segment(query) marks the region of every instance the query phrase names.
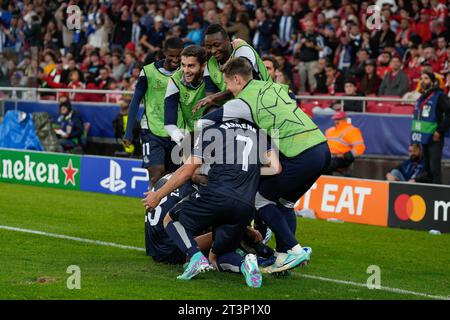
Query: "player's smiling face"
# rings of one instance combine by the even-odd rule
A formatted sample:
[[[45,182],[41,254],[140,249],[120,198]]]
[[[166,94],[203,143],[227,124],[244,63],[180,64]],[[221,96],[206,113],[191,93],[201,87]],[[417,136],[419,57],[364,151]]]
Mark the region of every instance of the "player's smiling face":
[[[230,58],[232,51],[232,47],[230,42],[228,38],[224,38],[220,32],[218,32],[213,34],[209,34],[205,36],[205,47],[207,51],[207,56],[214,56],[219,63],[222,64],[226,62]]]
[[[166,60],[165,65],[167,70],[169,71],[173,71],[179,68],[181,59],[181,54],[182,48],[178,49],[174,48],[170,48],[165,51],[165,58]]]
[[[196,57],[188,56],[182,56],[181,59],[181,68],[183,72],[185,81],[189,83],[198,83],[203,76],[203,72],[204,68],[199,62]]]

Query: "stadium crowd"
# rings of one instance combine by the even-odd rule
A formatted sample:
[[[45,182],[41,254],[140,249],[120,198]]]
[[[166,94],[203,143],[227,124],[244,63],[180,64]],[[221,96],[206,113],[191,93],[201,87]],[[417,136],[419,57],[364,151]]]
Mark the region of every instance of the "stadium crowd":
[[[376,1],[324,0],[287,1],[283,0],[225,0],[211,1],[105,0],[81,1],[37,0],[0,1],[0,86],[25,86],[49,88],[72,88],[133,90],[142,66],[159,59],[164,40],[172,36],[180,36],[186,46],[190,44],[202,45],[204,32],[209,24],[220,23],[232,37],[242,39],[251,44],[263,56],[270,55],[280,73],[278,77],[296,93],[398,96],[420,89],[419,79],[422,70],[429,70],[434,73],[442,89],[448,94],[450,87],[450,25],[448,1],[438,0],[418,0],[406,1],[380,0]],[[72,93],[71,99],[77,101],[118,101],[119,95]],[[81,11],[81,29],[70,29],[74,12],[66,10],[71,5],[77,5]],[[368,7],[376,3],[381,10],[374,13]],[[56,99],[55,95],[49,94],[43,98]],[[357,105],[353,111],[360,111]]]

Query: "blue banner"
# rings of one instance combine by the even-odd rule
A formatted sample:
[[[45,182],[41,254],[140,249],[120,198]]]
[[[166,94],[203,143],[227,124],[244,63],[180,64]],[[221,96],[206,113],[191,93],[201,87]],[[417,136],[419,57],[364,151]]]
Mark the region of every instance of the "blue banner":
[[[114,104],[110,104],[94,105],[86,103],[78,103],[72,102],[73,109],[79,112],[83,121],[91,123],[89,134],[89,137],[114,138],[113,120],[116,118],[120,111],[120,107]],[[17,103],[17,109],[28,113],[37,112],[48,112],[55,122],[59,113],[58,103],[54,102],[28,102],[22,101]],[[15,105],[12,101],[7,101],[5,104],[5,112],[9,110],[15,110]],[[139,119],[143,112],[143,108],[140,108],[138,115]]]
[[[410,142],[410,133],[412,116],[402,115],[386,115],[374,114],[348,113],[350,119],[352,124],[360,129],[362,133],[365,142],[366,148],[365,154],[372,155],[386,155],[407,156],[408,152],[408,146]],[[331,116],[314,116],[313,120],[324,133],[329,128],[334,125]],[[446,137],[443,152],[443,158],[450,159],[450,138]]]
[[[112,194],[116,194],[125,196],[144,197],[143,193],[148,191],[149,181],[148,171],[141,167],[141,161],[129,159],[113,158],[90,156],[83,156],[81,164],[81,179],[80,190]]]

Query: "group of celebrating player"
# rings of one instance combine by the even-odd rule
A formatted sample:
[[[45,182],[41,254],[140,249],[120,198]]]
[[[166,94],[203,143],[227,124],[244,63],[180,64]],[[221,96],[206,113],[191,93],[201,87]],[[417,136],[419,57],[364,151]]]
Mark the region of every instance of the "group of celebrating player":
[[[205,49],[194,44],[183,49],[183,42],[177,38],[168,39],[164,46],[165,59],[146,65],[141,72],[129,110],[129,118],[124,139],[125,145],[132,141],[132,124],[137,115],[140,102],[144,100],[145,110],[141,120],[141,137],[144,167],[148,168],[150,179],[150,189],[143,200],[146,209],[146,252],[157,261],[174,264],[185,264],[184,271],[178,278],[188,280],[205,271],[212,269],[242,273],[249,287],[261,287],[263,273],[288,273],[290,269],[306,264],[313,253],[310,247],[301,247],[296,238],[296,217],[293,205],[312,185],[329,165],[330,154],[326,139],[317,126],[298,107],[287,87],[274,82],[257,52],[244,41],[236,40],[231,42],[225,30],[220,25],[212,24],[205,31]],[[274,234],[276,242],[275,251],[266,245],[270,231]],[[184,164],[176,163],[174,155],[181,147]]]

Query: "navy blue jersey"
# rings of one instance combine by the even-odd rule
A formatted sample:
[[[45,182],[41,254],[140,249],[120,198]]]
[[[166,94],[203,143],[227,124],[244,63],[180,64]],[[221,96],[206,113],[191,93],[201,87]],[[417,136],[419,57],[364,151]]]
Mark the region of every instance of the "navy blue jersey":
[[[155,257],[164,257],[171,254],[177,247],[174,242],[170,239],[165,230],[163,225],[163,221],[167,213],[179,202],[185,197],[192,193],[196,190],[189,180],[187,183],[172,192],[161,200],[159,206],[150,211],[147,211],[145,216],[146,236],[146,251],[147,255]],[[159,189],[171,178],[171,173],[163,177],[155,184],[154,191]]]
[[[255,125],[247,121],[238,119],[214,124],[204,129],[196,138],[193,152],[193,156],[202,158],[204,163],[208,164],[210,167],[208,174],[208,186],[200,186],[199,193],[219,193],[253,206],[255,196],[259,181],[260,176],[261,160],[264,156],[259,154],[262,149],[265,154],[267,148],[260,148],[260,133]],[[268,137],[262,134],[263,137]]]

